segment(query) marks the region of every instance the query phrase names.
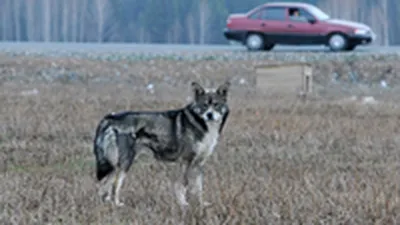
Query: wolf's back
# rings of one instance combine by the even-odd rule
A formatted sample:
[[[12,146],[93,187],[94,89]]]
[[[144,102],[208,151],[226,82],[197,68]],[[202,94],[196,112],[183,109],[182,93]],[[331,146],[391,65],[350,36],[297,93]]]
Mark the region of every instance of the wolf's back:
[[[97,127],[94,140],[94,149],[93,149],[96,159],[96,176],[99,181],[101,180],[109,174],[114,171],[114,167],[112,164],[111,160],[108,156],[110,151],[117,151],[117,149],[112,147],[115,143],[115,134],[113,130],[109,120],[105,117],[100,122]]]

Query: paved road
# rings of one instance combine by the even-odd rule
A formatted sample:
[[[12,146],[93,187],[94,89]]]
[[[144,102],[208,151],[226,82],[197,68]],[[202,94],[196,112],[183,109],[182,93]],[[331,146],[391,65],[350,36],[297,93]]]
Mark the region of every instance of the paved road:
[[[22,51],[45,52],[51,51],[72,52],[95,52],[99,53],[104,52],[114,52],[133,53],[137,52],[144,53],[155,53],[180,52],[228,51],[246,52],[245,47],[237,45],[196,45],[174,44],[148,44],[114,43],[47,43],[33,42],[29,43],[25,42],[0,42],[0,52],[5,51],[18,52]],[[326,47],[312,46],[297,47],[287,46],[278,46],[271,52],[301,52],[305,51],[320,52],[329,51]],[[359,46],[354,52],[378,52],[382,53],[386,52],[391,53],[396,52],[400,52],[400,46],[380,47],[382,46]]]

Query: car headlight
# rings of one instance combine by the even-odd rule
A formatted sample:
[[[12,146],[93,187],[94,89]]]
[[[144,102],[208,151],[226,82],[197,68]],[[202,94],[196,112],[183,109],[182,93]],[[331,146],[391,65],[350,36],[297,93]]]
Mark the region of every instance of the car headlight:
[[[354,32],[354,34],[359,35],[367,35],[369,32],[369,30],[365,29],[355,29]]]

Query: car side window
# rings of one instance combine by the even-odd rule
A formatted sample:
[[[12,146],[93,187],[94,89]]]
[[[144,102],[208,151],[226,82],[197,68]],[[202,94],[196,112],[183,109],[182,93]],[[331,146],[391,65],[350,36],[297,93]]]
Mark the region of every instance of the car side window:
[[[260,19],[262,11],[260,10],[257,11],[253,13],[249,16],[249,19],[257,20]]]
[[[268,8],[264,8],[262,11],[261,19],[264,20],[265,20],[284,21],[285,19],[286,14],[285,13],[285,8],[281,7],[266,7]]]
[[[308,22],[309,20],[313,20],[314,18],[310,13],[302,8],[289,8],[289,18],[291,21],[304,22]]]

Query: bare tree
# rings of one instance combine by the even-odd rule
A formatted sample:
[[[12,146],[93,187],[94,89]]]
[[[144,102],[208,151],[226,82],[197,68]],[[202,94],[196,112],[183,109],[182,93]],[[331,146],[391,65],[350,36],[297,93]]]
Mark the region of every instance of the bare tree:
[[[386,46],[389,45],[389,29],[388,12],[388,0],[380,0],[380,4],[379,2],[381,9],[381,16],[380,21],[384,22],[383,23],[381,27],[382,27],[382,34],[383,42],[382,44]]]
[[[97,40],[98,42],[102,42],[104,40],[105,34],[105,30],[107,26],[112,26],[110,23],[110,8],[109,0],[96,0],[96,6],[97,12],[96,10],[97,18]]]
[[[51,40],[54,41],[59,41],[60,39],[60,16],[62,8],[61,6],[62,2],[60,1],[55,1],[53,0],[52,4],[51,17]]]
[[[188,40],[190,44],[194,44],[195,42],[195,26],[194,19],[192,13],[189,12],[187,16],[186,23],[188,36]]]
[[[78,34],[77,36],[78,30],[78,4],[77,0],[70,0],[71,4],[70,2],[72,8],[71,13],[71,40],[74,42],[76,42],[78,38]]]
[[[140,26],[139,31],[139,36],[138,38],[139,42],[146,42],[147,40],[146,35],[147,37],[146,32],[146,31],[144,27],[142,26]]]
[[[79,23],[80,21],[79,32],[79,41],[82,42],[85,40],[85,32],[86,16],[85,16],[86,14],[87,0],[81,0],[81,4],[79,8],[80,10]]]
[[[35,29],[35,23],[36,19],[35,14],[35,3],[32,1],[28,1],[25,3],[26,17],[26,30],[27,40],[30,41],[36,40]]]
[[[400,30],[400,24],[398,23],[396,18],[397,18],[400,12],[400,4],[398,4],[397,0],[391,0],[389,1],[388,2],[388,18],[387,16],[388,22],[388,26],[391,28],[389,32],[389,44],[399,45],[400,41],[398,38]]]
[[[206,32],[207,34],[209,11],[208,0],[200,0],[199,5],[199,42],[200,44],[204,44],[206,39]]]
[[[68,35],[69,29],[69,15],[70,11],[68,5],[69,7],[68,1],[63,1],[62,8],[63,6],[62,13],[62,41],[67,42],[65,41],[69,41]]]
[[[46,43],[47,42],[51,41],[51,0],[43,0],[43,17],[44,15],[43,22],[43,34],[44,32],[43,39]]]
[[[13,7],[14,22],[15,28],[14,26],[15,32],[15,36],[14,40],[16,41],[20,41],[21,39],[21,19],[20,21],[21,15],[21,0],[13,0]]]
[[[10,0],[5,0],[5,1],[2,6],[1,10],[2,18],[2,40],[6,40],[8,39],[8,35],[10,27],[10,21],[8,20],[9,16],[10,8]]]
[[[354,0],[339,0],[333,3],[333,4],[337,5],[336,6],[337,11],[338,9],[339,14],[338,14],[341,18],[349,20],[356,19],[358,18],[352,18],[353,13],[358,10],[357,7],[354,7]]]
[[[172,41],[173,43],[177,43],[179,42],[179,38],[181,33],[181,25],[179,20],[176,20],[171,28],[172,37]]]

